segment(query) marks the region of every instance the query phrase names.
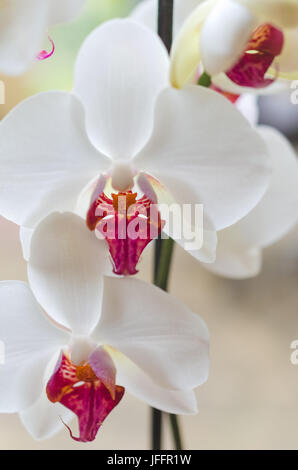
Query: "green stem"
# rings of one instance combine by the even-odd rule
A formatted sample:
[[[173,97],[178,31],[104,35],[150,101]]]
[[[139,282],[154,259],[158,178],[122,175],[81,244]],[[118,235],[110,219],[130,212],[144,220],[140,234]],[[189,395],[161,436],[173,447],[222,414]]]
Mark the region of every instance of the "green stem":
[[[155,243],[154,279],[154,284],[165,291],[167,291],[170,271],[174,247],[174,241],[171,239],[163,239],[159,238]],[[158,0],[158,33],[167,49],[169,53],[172,45],[173,20],[174,0]],[[163,416],[161,411],[156,409],[152,408],[152,450],[160,450],[162,447],[162,420]],[[181,440],[178,421],[176,415],[170,415],[170,420],[174,439],[177,450],[181,448]]]
[[[152,408],[151,421],[152,419],[152,437],[151,435],[152,443],[152,450],[161,450],[162,436],[162,415],[161,411],[156,409]]]
[[[170,420],[173,438],[175,445],[175,449],[178,450],[183,450],[182,438],[181,437],[179,426],[179,419],[177,415],[171,414],[169,416]]]

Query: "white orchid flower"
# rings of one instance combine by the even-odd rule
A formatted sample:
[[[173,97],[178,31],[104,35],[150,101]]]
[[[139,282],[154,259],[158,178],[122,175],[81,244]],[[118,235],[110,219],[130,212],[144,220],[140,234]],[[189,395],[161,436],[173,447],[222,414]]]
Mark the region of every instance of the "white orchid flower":
[[[235,100],[235,105],[253,125],[257,126],[257,130],[267,146],[273,169],[268,188],[264,196],[255,208],[243,219],[230,227],[217,233],[218,239],[216,262],[203,265],[214,273],[222,276],[237,279],[242,279],[256,276],[260,272],[262,265],[262,250],[278,241],[283,237],[298,223],[298,165],[296,153],[285,137],[278,131],[272,127],[258,125],[258,108],[255,96],[251,95],[242,95]]]
[[[105,267],[104,258],[105,243],[99,241],[85,229],[84,221],[75,214],[51,214],[38,227],[33,236],[31,255],[28,267],[29,287],[26,283],[15,281],[0,282],[0,339],[5,344],[6,356],[5,364],[0,366],[0,411],[6,413],[20,413],[21,420],[33,437],[39,439],[48,438],[63,427],[60,417],[67,424],[76,414],[79,421],[80,436],[76,440],[85,441],[93,440],[102,422],[123,396],[124,389],[153,406],[170,413],[194,414],[197,410],[196,399],[193,389],[207,380],[209,367],[209,340],[207,328],[203,320],[170,295],[151,285],[131,277],[124,279],[104,276]],[[42,312],[38,303],[48,314]]]
[[[104,191],[107,177],[111,178],[113,189],[127,198],[127,204],[144,200],[139,198],[144,192],[147,206],[172,202],[179,204],[204,204],[204,245],[191,252],[197,259],[207,262],[215,261],[216,231],[231,225],[244,216],[255,206],[265,192],[270,173],[266,146],[255,130],[227,100],[213,91],[190,85],[179,91],[168,85],[169,60],[166,49],[157,35],[141,25],[129,20],[113,20],[96,29],[83,44],[76,63],[74,92],[46,92],[30,98],[19,105],[0,124],[0,214],[24,227],[21,235],[26,246],[32,230],[40,220],[53,211],[76,211],[84,188],[97,180],[92,197],[84,214],[90,229],[94,229],[98,220],[96,210],[105,206],[117,208],[114,200],[107,200]],[[120,260],[118,274],[131,273],[132,262],[127,263]],[[132,251],[135,265],[143,247],[138,246]],[[133,195],[130,190],[137,180],[140,189]],[[193,219],[185,222],[191,232]],[[170,236],[172,228],[163,228]],[[176,241],[184,246],[184,238]],[[156,193],[151,189],[154,180]]]
[[[201,63],[204,71],[212,77],[213,83],[230,92],[241,93],[248,89],[260,92],[273,84],[276,78],[291,80],[298,77],[298,63],[296,49],[298,34],[298,0],[206,0],[197,7],[186,20],[174,42],[172,53],[171,79],[174,86],[181,87],[195,76]]]
[[[44,51],[40,52],[49,27],[56,24],[69,21],[77,15],[86,0],[0,0],[0,72],[7,75],[19,75],[25,72],[37,56],[43,59],[47,55]]]

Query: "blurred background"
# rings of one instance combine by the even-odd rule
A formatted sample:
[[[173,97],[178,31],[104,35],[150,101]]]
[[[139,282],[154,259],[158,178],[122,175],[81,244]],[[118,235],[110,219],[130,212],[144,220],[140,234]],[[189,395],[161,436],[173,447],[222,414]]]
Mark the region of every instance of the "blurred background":
[[[176,246],[171,281],[171,291],[207,321],[211,335],[211,372],[209,381],[197,390],[200,413],[195,417],[181,417],[185,448],[190,449],[298,449],[298,367],[290,364],[291,341],[298,339],[298,228],[280,242],[265,251],[263,271],[256,279],[244,281],[232,281],[223,279],[210,274],[189,255]],[[127,15],[138,1],[131,0],[89,0],[80,18],[71,24],[52,28],[51,33],[56,45],[56,52],[53,58],[35,65],[27,75],[16,79],[2,77],[6,85],[6,104],[0,106],[1,118],[18,102],[35,93],[50,89],[70,90],[72,86],[74,61],[81,43],[88,33],[101,22],[110,18]],[[104,424],[95,443],[81,445],[71,440],[66,429],[49,441],[35,442],[22,426],[17,415],[0,415],[0,449],[150,449],[150,413],[147,405],[126,394],[121,404],[110,416]],[[22,257],[17,226],[0,218],[0,280],[17,279],[26,280],[26,265]],[[298,107],[290,104],[290,91],[275,98],[261,98],[261,121],[278,127],[286,133],[297,148],[298,120]],[[152,248],[148,248],[143,257],[141,267],[141,278],[150,281],[152,269]],[[165,448],[172,449],[171,437],[167,421],[164,430]]]

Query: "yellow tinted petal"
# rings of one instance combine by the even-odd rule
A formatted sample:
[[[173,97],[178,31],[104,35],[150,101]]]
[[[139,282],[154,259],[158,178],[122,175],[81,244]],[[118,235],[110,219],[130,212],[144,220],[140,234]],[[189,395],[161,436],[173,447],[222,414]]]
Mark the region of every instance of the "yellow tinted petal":
[[[171,56],[170,78],[172,86],[176,88],[181,88],[194,74],[200,61],[199,40],[200,32],[203,24],[206,18],[218,0],[207,0],[207,1],[199,5],[188,18],[182,27],[173,45]]]
[[[295,28],[298,24],[298,0],[236,0],[237,2],[242,4],[249,8],[252,12],[260,17],[264,21],[272,23],[282,28]]]

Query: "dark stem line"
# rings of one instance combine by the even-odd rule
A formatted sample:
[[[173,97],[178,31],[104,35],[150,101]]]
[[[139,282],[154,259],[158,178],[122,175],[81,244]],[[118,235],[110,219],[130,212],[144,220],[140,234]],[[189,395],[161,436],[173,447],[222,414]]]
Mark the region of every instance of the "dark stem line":
[[[180,431],[179,424],[179,420],[178,416],[173,414],[169,414],[169,416],[172,432],[173,438],[175,445],[175,449],[178,450],[183,450],[183,445]]]
[[[162,450],[162,415],[161,411],[154,408],[152,408],[151,418],[152,422],[152,437],[151,435],[152,443],[152,450]]]
[[[158,238],[155,243],[154,276],[154,284],[158,287],[166,291],[168,288],[169,277],[174,247],[174,241],[171,239],[164,239]],[[158,33],[169,53],[172,45],[173,25],[174,0],[158,0]],[[162,450],[162,426],[163,416],[162,411],[152,408],[152,450]],[[182,445],[177,415],[169,415],[176,448],[178,450],[182,449]]]
[[[158,5],[158,33],[160,37],[164,43],[169,53],[171,49],[172,44],[173,32],[173,18],[174,0],[159,0]]]

